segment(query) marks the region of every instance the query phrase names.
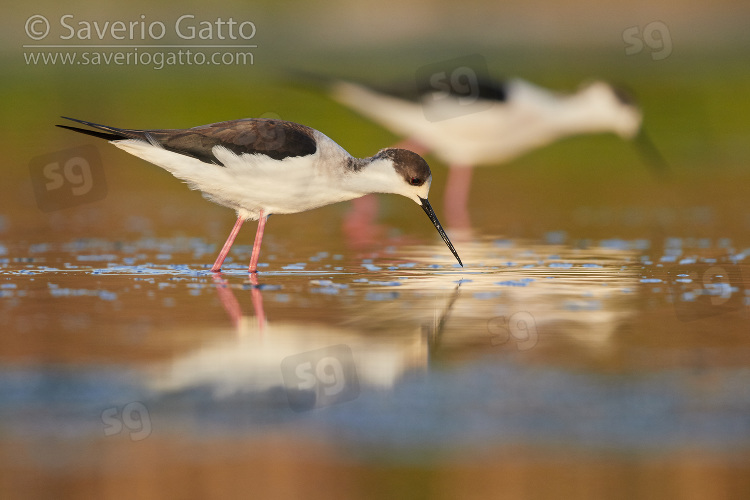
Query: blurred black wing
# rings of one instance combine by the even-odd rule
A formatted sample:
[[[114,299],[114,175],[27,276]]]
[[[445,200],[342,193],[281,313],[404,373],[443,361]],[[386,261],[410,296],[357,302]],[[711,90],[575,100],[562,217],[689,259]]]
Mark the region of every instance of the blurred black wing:
[[[469,95],[475,98],[486,100],[503,102],[507,100],[508,93],[506,82],[497,80],[479,79],[469,83],[463,82],[461,87],[446,83],[439,86],[433,86],[429,82],[421,81],[417,83],[394,85],[387,87],[373,87],[373,89],[385,94],[395,97],[415,102],[420,102],[422,98],[426,95],[438,92],[447,92],[449,95],[457,97],[466,97]]]

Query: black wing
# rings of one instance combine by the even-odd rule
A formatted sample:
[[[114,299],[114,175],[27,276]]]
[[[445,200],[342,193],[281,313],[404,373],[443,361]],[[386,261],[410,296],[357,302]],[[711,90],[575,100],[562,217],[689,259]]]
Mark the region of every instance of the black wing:
[[[487,100],[503,102],[507,100],[507,82],[480,78],[470,82],[461,82],[461,86],[451,84],[447,85],[449,94],[456,97],[470,97]],[[417,92],[420,97],[426,94],[437,92],[443,92],[447,89],[441,88],[437,88],[422,81],[422,84],[417,86]]]
[[[507,101],[508,93],[507,82],[503,80],[478,76],[473,82],[461,81],[459,86],[443,80],[439,87],[421,78],[417,80],[396,82],[384,85],[374,85],[370,83],[365,83],[360,80],[344,78],[339,79],[302,71],[289,71],[292,81],[309,86],[327,89],[337,81],[353,83],[390,96],[419,103],[426,94],[446,91],[451,95],[458,97],[471,97],[502,102]]]
[[[428,82],[421,81],[417,83],[401,84],[396,84],[389,86],[371,87],[377,91],[395,97],[415,102],[421,102],[425,95],[431,94],[437,92],[447,92],[449,95],[457,97],[471,97],[486,100],[498,101],[503,102],[507,100],[507,89],[506,82],[496,80],[478,79],[472,82],[461,82],[461,89],[458,85],[446,84],[439,87],[433,86]]]
[[[237,154],[263,154],[277,160],[287,158],[314,154],[317,150],[313,129],[296,123],[281,120],[253,118],[222,122],[185,129],[167,129],[145,130],[121,129],[66,117],[62,117],[98,129],[90,130],[70,126],[58,125],[63,128],[109,140],[138,139],[158,144],[168,150],[195,158],[207,163],[220,163],[213,153],[214,146],[222,146]]]

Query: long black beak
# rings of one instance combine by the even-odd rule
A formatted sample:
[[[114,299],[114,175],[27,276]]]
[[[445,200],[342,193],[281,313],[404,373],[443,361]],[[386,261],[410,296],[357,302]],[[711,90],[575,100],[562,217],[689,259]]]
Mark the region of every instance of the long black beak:
[[[449,239],[444,230],[427,199],[420,197],[421,205],[424,211],[428,216],[430,220],[433,224],[437,230],[441,237],[455,257],[460,265],[463,267],[461,260]]]
[[[649,136],[642,128],[633,140],[633,145],[635,146],[643,160],[654,172],[660,179],[666,179],[670,173],[670,169],[668,164]]]

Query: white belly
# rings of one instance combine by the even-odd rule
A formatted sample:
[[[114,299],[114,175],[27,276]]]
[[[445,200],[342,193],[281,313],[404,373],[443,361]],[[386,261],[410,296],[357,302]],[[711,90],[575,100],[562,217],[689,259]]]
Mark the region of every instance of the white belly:
[[[214,165],[137,140],[112,141],[119,148],[165,169],[188,184],[190,188],[200,190],[206,198],[219,204],[234,209],[239,215],[249,219],[258,220],[261,209],[265,215],[296,213],[338,202],[352,199],[361,195],[344,189],[338,179],[320,158],[320,150],[313,155],[275,160],[263,155],[238,155],[217,145],[213,152],[223,165]]]

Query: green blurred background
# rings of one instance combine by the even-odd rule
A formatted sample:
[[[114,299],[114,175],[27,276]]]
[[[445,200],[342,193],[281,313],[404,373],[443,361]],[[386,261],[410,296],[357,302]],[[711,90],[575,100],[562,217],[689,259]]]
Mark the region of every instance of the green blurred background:
[[[668,219],[667,234],[681,236],[740,237],[750,224],[750,214],[745,205],[750,129],[750,33],[746,28],[750,5],[741,2],[633,1],[626,2],[466,1],[422,1],[406,3],[388,0],[381,2],[226,2],[196,5],[182,2],[88,2],[16,4],[4,7],[1,33],[3,75],[1,82],[4,164],[0,208],[6,216],[6,234],[32,242],[93,235],[128,236],[139,217],[150,220],[147,231],[167,236],[186,233],[221,238],[231,225],[233,216],[180,186],[169,175],[106,144],[53,127],[62,115],[131,128],[181,128],[230,119],[268,115],[303,123],[323,131],[355,156],[369,156],[398,138],[312,89],[306,89],[289,78],[290,71],[301,70],[377,83],[412,80],[421,66],[471,54],[483,55],[494,76],[518,76],[543,86],[571,91],[584,81],[600,78],[623,84],[637,96],[645,111],[645,125],[674,170],[669,185],[657,182],[630,147],[612,135],[571,138],[496,168],[479,169],[474,176],[471,207],[473,223],[484,232],[538,238],[546,231],[562,229],[581,237],[640,237],[650,222]],[[174,22],[184,14],[195,15],[193,24],[218,18],[255,23],[253,64],[212,66],[174,65],[158,69],[142,65],[98,65],[28,64],[29,44],[130,43],[113,39],[61,40],[60,16],[68,14],[68,24],[123,21],[163,22],[168,32],[160,41],[134,39],[132,43],[187,44],[238,43],[228,40],[180,40],[174,33]],[[104,200],[51,214],[40,211],[33,197],[28,166],[33,157],[92,142],[100,150],[105,167],[108,193]],[[408,201],[383,197],[382,218],[402,230],[429,236],[431,229],[418,220],[408,221],[399,216]],[[338,216],[347,208],[336,206],[273,221],[279,232],[307,227],[323,216]],[[44,15],[51,23],[50,35],[36,42],[25,33],[25,24],[32,15]],[[627,56],[629,32],[643,40],[644,29],[658,20],[664,26],[636,53]],[[435,173],[432,198],[440,215],[445,165],[428,156]],[[641,211],[641,223],[626,220],[632,210]],[[56,51],[80,53],[84,50],[64,47]],[[594,212],[602,221],[583,220]],[[704,214],[703,223],[692,217],[697,211]]]

